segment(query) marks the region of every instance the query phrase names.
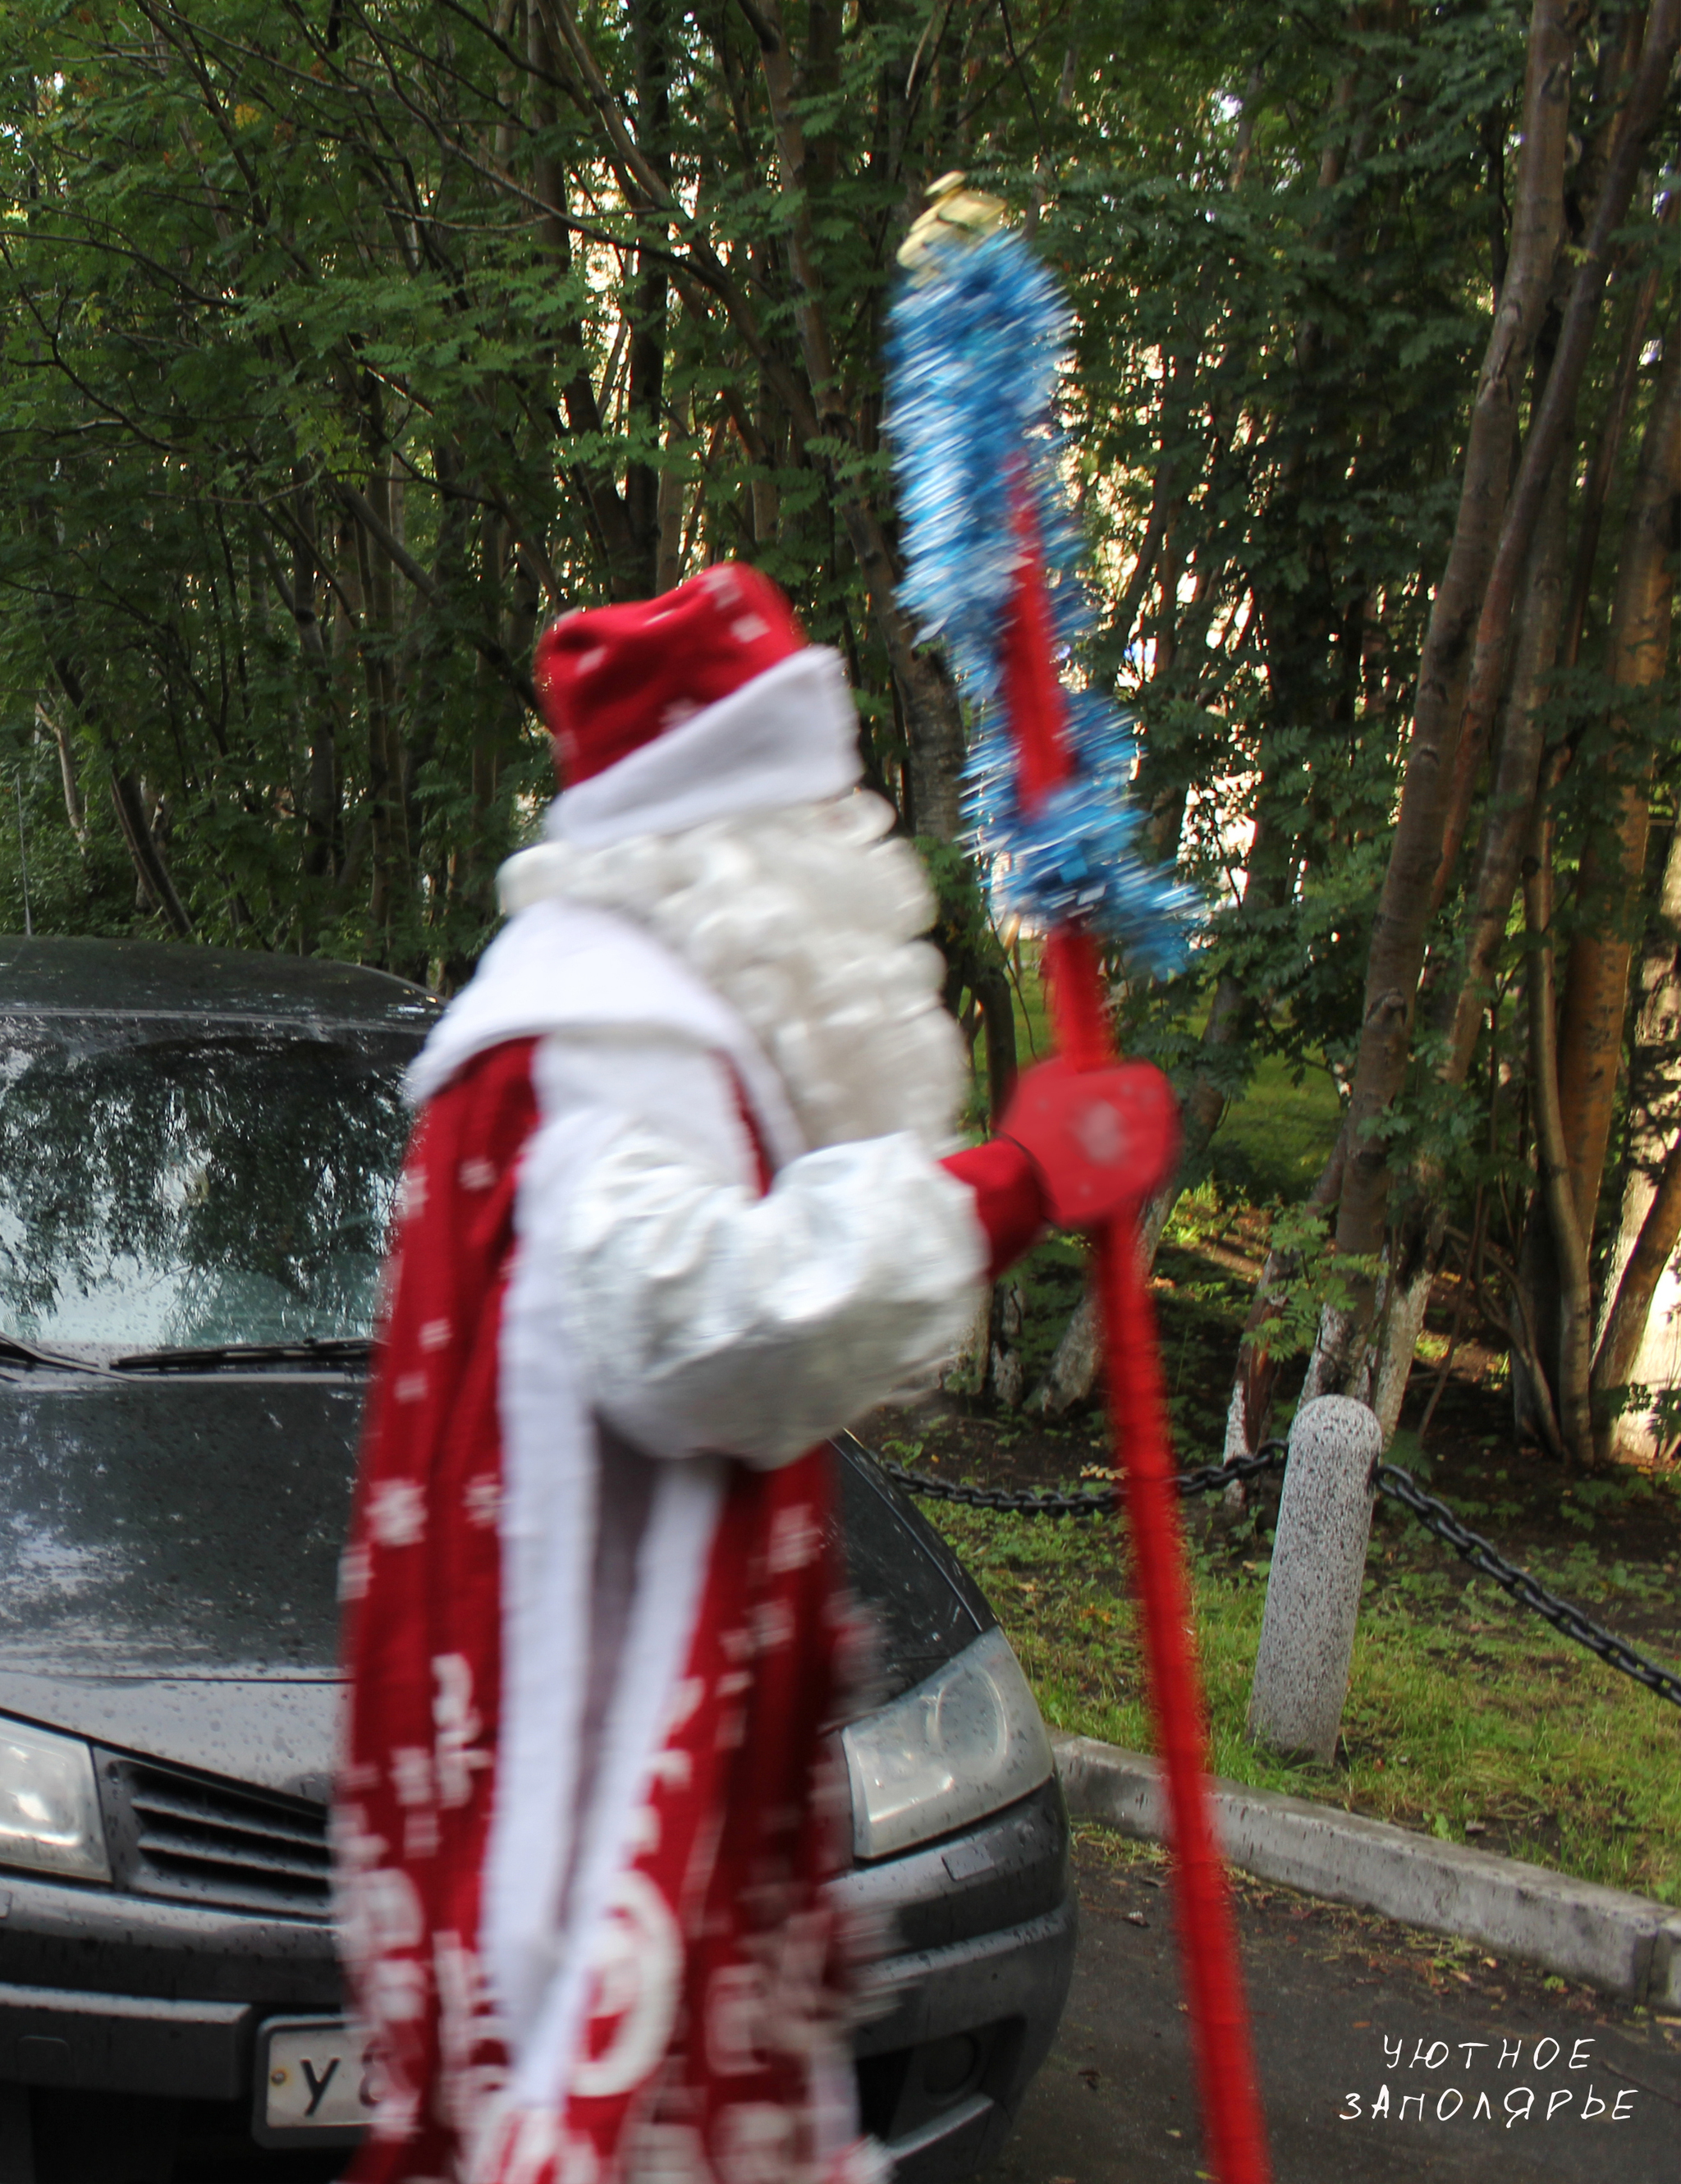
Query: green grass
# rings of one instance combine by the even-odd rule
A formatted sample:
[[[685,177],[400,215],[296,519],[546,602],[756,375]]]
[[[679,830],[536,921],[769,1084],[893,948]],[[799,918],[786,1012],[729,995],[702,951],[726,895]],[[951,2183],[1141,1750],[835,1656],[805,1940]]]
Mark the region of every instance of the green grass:
[[[1676,1710],[1561,1636],[1451,1558],[1394,1509],[1379,1505],[1343,1723],[1344,1745],[1335,1766],[1287,1763],[1250,1745],[1243,1729],[1265,1602],[1267,1546],[1250,1524],[1247,1543],[1208,1530],[1205,1509],[1195,1517],[1194,1607],[1217,1773],[1248,1786],[1289,1791],[1681,1904],[1681,1720]],[[1217,1451],[1249,1284],[1211,1245],[1232,1242],[1237,1223],[1255,1244],[1255,1210],[1302,1199],[1333,1146],[1342,1114],[1330,1072],[1264,1056],[1215,1138],[1210,1175],[1179,1201],[1158,1265],[1164,1368],[1182,1461]],[[1123,1572],[1125,1540],[1112,1525],[1037,1522],[937,1505],[928,1509],[991,1597],[1054,1725],[1146,1751],[1152,1743],[1135,1618]],[[1643,1652],[1681,1658],[1681,1613],[1673,1563],[1596,1534],[1600,1501],[1654,1490],[1634,1482],[1581,1482],[1566,1489],[1539,1542],[1531,1501],[1495,1468],[1486,1488],[1462,1460],[1453,1496],[1461,1515],[1502,1536],[1521,1522],[1532,1536],[1520,1560],[1612,1628],[1634,1626]],[[1022,1266],[1028,1320],[1021,1340],[1032,1385],[1080,1289],[1080,1248],[1057,1239]],[[1047,1045],[1038,979],[1030,969],[1018,1025],[1022,1056]],[[1394,1460],[1430,1469],[1411,1435],[1398,1437]],[[1006,1452],[1022,1427],[1000,1418],[996,1447]],[[1055,1429],[1044,1439],[1064,1443],[1042,1468],[1066,1466],[1072,1451]],[[1433,1330],[1421,1346],[1427,1362],[1444,1353],[1446,1338]],[[965,1469],[963,1449],[947,1447],[945,1476]],[[1504,1447],[1505,1417],[1482,1448]],[[902,1461],[921,1457],[921,1441],[899,1448]]]
[[[1280,1056],[1261,1057],[1246,1090],[1225,1117],[1213,1142],[1213,1172],[1224,1187],[1242,1189],[1257,1205],[1276,1198],[1289,1202],[1301,1198],[1313,1183],[1334,1144],[1341,1123],[1341,1106],[1333,1080],[1323,1067],[1308,1068],[1296,1084],[1293,1067]]]
[[[1266,1566],[1216,1546],[1196,1556],[1194,1602],[1217,1773],[1244,1784],[1311,1797],[1673,1903],[1681,1901],[1681,1725],[1673,1709],[1519,1611],[1487,1582],[1411,1557],[1411,1542],[1380,1524],[1361,1609],[1344,1725],[1346,1759],[1332,1767],[1286,1763],[1252,1747],[1243,1730],[1264,1603]],[[1112,1526],[1037,1522],[941,1507],[938,1519],[993,1602],[1054,1725],[1147,1752],[1152,1744],[1134,1618],[1122,1567],[1122,1540]]]

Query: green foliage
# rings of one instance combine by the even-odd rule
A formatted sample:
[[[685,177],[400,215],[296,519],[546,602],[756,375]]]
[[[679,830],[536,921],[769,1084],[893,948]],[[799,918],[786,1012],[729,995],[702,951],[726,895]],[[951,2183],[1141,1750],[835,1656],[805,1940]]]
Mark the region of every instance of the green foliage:
[[[1305,8],[1282,28],[1275,10],[1222,9],[1218,25],[1182,8],[1128,17],[1096,90],[1108,159],[1068,177],[1048,226],[1085,301],[1070,405],[1079,419],[1087,516],[1109,567],[1152,553],[1162,589],[1133,582],[1095,653],[1103,670],[1141,689],[1149,736],[1144,783],[1170,805],[1190,784],[1181,846],[1216,905],[1203,971],[1229,970],[1268,1000],[1255,1048],[1346,1060],[1356,1026],[1371,905],[1385,855],[1410,670],[1453,514],[1461,433],[1488,307],[1486,142],[1512,102],[1522,67],[1523,18],[1515,8],[1409,18],[1405,28],[1373,31],[1331,7]],[[1167,1005],[1194,1007],[1201,978]]]
[[[726,554],[761,565],[849,665],[866,780],[893,801],[934,882],[949,1003],[966,1026],[1042,1045],[1031,947],[995,932],[955,829],[957,701],[894,613],[897,535],[882,418],[881,326],[899,242],[932,177],[961,166],[1032,229],[1071,299],[1068,481],[1092,554],[1097,632],[1072,668],[1138,707],[1152,854],[1177,859],[1210,905],[1188,973],[1159,986],[1110,964],[1122,1036],[1200,1095],[1188,1178],[1289,1209],[1333,1143],[1367,1019],[1367,967],[1394,833],[1422,640],[1452,538],[1478,374],[1510,238],[1528,12],[1515,0],[1404,12],[1058,0],[871,0],[576,9],[571,1],[212,0],[19,0],[0,14],[0,760],[24,806],[33,918],[42,931],[190,930],[198,939],[354,956],[452,988],[493,929],[496,866],[537,827],[553,778],[528,677],[537,628],[567,607],[643,595]],[[1534,1173],[1523,994],[1533,955],[1513,916],[1469,1075],[1439,1082],[1489,779],[1472,781],[1463,847],[1442,872],[1422,994],[1408,994],[1411,1077],[1361,1142],[1404,1187],[1517,1260]],[[1662,352],[1638,341],[1623,446],[1592,554],[1581,653],[1543,693],[1548,746],[1571,759],[1556,793],[1558,950],[1639,910],[1592,877],[1595,845],[1645,782],[1667,817],[1681,783],[1673,675],[1617,694],[1606,649],[1620,533]],[[1623,233],[1567,452],[1572,504],[1616,401],[1617,359],[1648,281],[1656,330],[1672,319],[1681,233],[1661,209],[1678,125],[1667,111]],[[1570,68],[1572,247],[1596,151],[1592,104],[1627,12],[1586,11]],[[1307,1229],[1277,1332],[1294,1344],[1314,1305],[1369,1288],[1369,1259],[1333,1270]],[[14,830],[0,827],[0,917],[23,922]],[[1277,1085],[1312,1082],[1313,1127],[1276,1129]],[[1613,1157],[1597,1220],[1602,1245],[1622,1173]]]
[[[1266,1316],[1243,1338],[1245,1346],[1281,1358],[1305,1354],[1311,1348],[1322,1311],[1350,1309],[1355,1280],[1376,1277],[1378,1262],[1351,1255],[1336,1256],[1331,1248],[1328,1215],[1324,1209],[1300,1202],[1279,1208],[1272,1218],[1269,1245],[1289,1269],[1282,1279],[1266,1290]]]
[[[1346,1755],[1333,1768],[1282,1761],[1250,1744],[1243,1729],[1265,1600],[1266,1558],[1234,1540],[1205,1540],[1192,1580],[1199,1651],[1211,1711],[1213,1770],[1231,1780],[1316,1798],[1673,1903],[1681,1885],[1681,1780],[1676,1775],[1673,1711],[1574,1646],[1556,1640],[1490,1587],[1471,1581],[1426,1540],[1406,1532],[1394,1548],[1374,1540],[1344,1720]],[[1048,1720],[1139,1751],[1152,1746],[1139,1638],[1125,1572],[1125,1540],[1107,1525],[1037,1522],[941,1506],[938,1521],[980,1580],[1030,1674]],[[1539,1558],[1549,1583],[1573,1582],[1578,1597],[1599,1602],[1611,1579],[1586,1547],[1567,1573],[1556,1557]],[[1640,1569],[1657,1600],[1664,1575],[1655,1564]],[[1675,1652],[1673,1579],[1663,1597]]]
[[[683,14],[654,0],[608,12],[350,0],[327,11],[242,0],[134,12],[119,0],[25,0],[0,18],[0,724],[29,754],[42,928],[114,930],[157,916],[160,900],[105,806],[118,779],[199,938],[360,955],[451,983],[471,963],[493,921],[492,873],[546,792],[547,748],[527,710],[529,652],[539,621],[566,606],[645,593],[726,552],[756,560],[792,591],[814,638],[840,645],[853,671],[867,769],[912,823],[905,709],[882,637],[889,591],[867,592],[857,554],[886,522],[878,325],[895,241],[925,175],[975,155],[1019,183],[1054,82],[1023,71],[1004,25],[917,5],[793,14],[800,70],[792,109],[774,114],[750,22],[726,6]],[[58,724],[85,840],[47,793],[58,759],[36,704]],[[941,886],[960,921],[974,921],[975,885],[955,872]],[[802,188],[785,187],[789,128],[804,144]],[[798,300],[805,283],[823,324],[815,340]]]
[[[1009,27],[986,11],[910,4],[789,13],[804,187],[793,192],[747,17],[724,6],[679,16],[653,0],[579,20],[580,47],[548,51],[537,9],[437,11],[381,0],[314,14],[258,0],[169,7],[138,42],[118,1],[25,0],[0,31],[0,192],[8,206],[0,371],[0,709],[26,738],[39,697],[64,729],[99,851],[40,846],[47,924],[119,927],[134,916],[103,783],[114,767],[133,775],[200,935],[347,950],[457,976],[487,930],[490,874],[544,786],[519,677],[543,613],[641,587],[724,550],[749,554],[792,589],[814,634],[846,650],[871,777],[910,809],[910,730],[844,512],[853,497],[891,521],[880,421],[879,322],[897,235],[922,177],[961,163],[1038,221],[1078,313],[1068,399],[1084,520],[1112,592],[1091,669],[1144,692],[1149,738],[1144,788],[1186,796],[1186,855],[1219,894],[1244,881],[1234,841],[1266,795],[1286,816],[1240,915],[1217,914],[1197,977],[1147,1002],[1138,1040],[1171,1056],[1210,978],[1228,966],[1272,995],[1261,1039],[1289,1055],[1343,1051],[1396,759],[1398,692],[1444,536],[1470,358],[1480,337],[1484,136],[1511,98],[1522,36],[1508,6],[1376,32],[1330,6],[1222,11],[1046,7]],[[1123,569],[1144,542],[1164,463],[1177,466],[1172,554],[1197,594],[1116,623]],[[932,844],[943,939],[996,962],[971,872]],[[799,295],[821,309],[833,381],[814,381]],[[1363,115],[1358,153],[1335,159],[1339,84]],[[358,512],[369,510],[425,577],[418,585]],[[657,217],[648,192],[668,183],[680,214]],[[586,69],[617,108],[608,130]]]

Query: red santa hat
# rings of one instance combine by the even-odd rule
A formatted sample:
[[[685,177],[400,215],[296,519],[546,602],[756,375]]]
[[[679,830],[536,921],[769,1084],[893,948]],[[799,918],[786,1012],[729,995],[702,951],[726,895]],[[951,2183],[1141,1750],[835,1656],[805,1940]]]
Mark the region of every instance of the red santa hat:
[[[773,582],[752,567],[725,561],[655,599],[571,613],[546,629],[536,649],[535,681],[564,787],[549,818],[551,836],[589,848],[643,833],[676,832],[710,819],[783,807],[841,794],[858,780],[857,720],[838,655],[807,644],[788,599]]]

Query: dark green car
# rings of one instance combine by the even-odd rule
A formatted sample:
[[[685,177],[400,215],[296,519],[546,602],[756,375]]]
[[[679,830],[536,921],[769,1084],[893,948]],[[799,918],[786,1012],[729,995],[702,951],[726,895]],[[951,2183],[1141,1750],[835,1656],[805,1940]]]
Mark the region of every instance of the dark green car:
[[[0,2184],[166,2184],[164,2180],[333,2177],[363,2114],[359,2044],[341,2015],[325,1827],[338,1702],[336,1590],[383,1238],[408,1126],[401,1075],[438,1013],[433,998],[387,975],[317,960],[143,943],[0,940]],[[986,1603],[940,1541],[854,1441],[838,1443],[849,1563],[884,1634],[882,1703],[846,1731],[857,1856],[840,1889],[893,1915],[898,1953],[882,1968],[883,2005],[857,2040],[865,2117],[914,2184],[964,2176],[994,2153],[1057,2026],[1076,1940],[1065,1812],[1033,1700]]]

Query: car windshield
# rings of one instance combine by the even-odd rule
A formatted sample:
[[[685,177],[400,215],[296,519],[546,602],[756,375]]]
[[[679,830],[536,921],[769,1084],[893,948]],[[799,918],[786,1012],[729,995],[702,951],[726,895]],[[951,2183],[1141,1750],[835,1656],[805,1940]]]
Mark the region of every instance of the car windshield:
[[[399,1084],[415,1042],[400,1034],[230,1022],[133,1022],[45,1017],[0,1022],[0,1332],[19,1340],[108,1355],[154,1346],[199,1347],[365,1337],[408,1123]]]

